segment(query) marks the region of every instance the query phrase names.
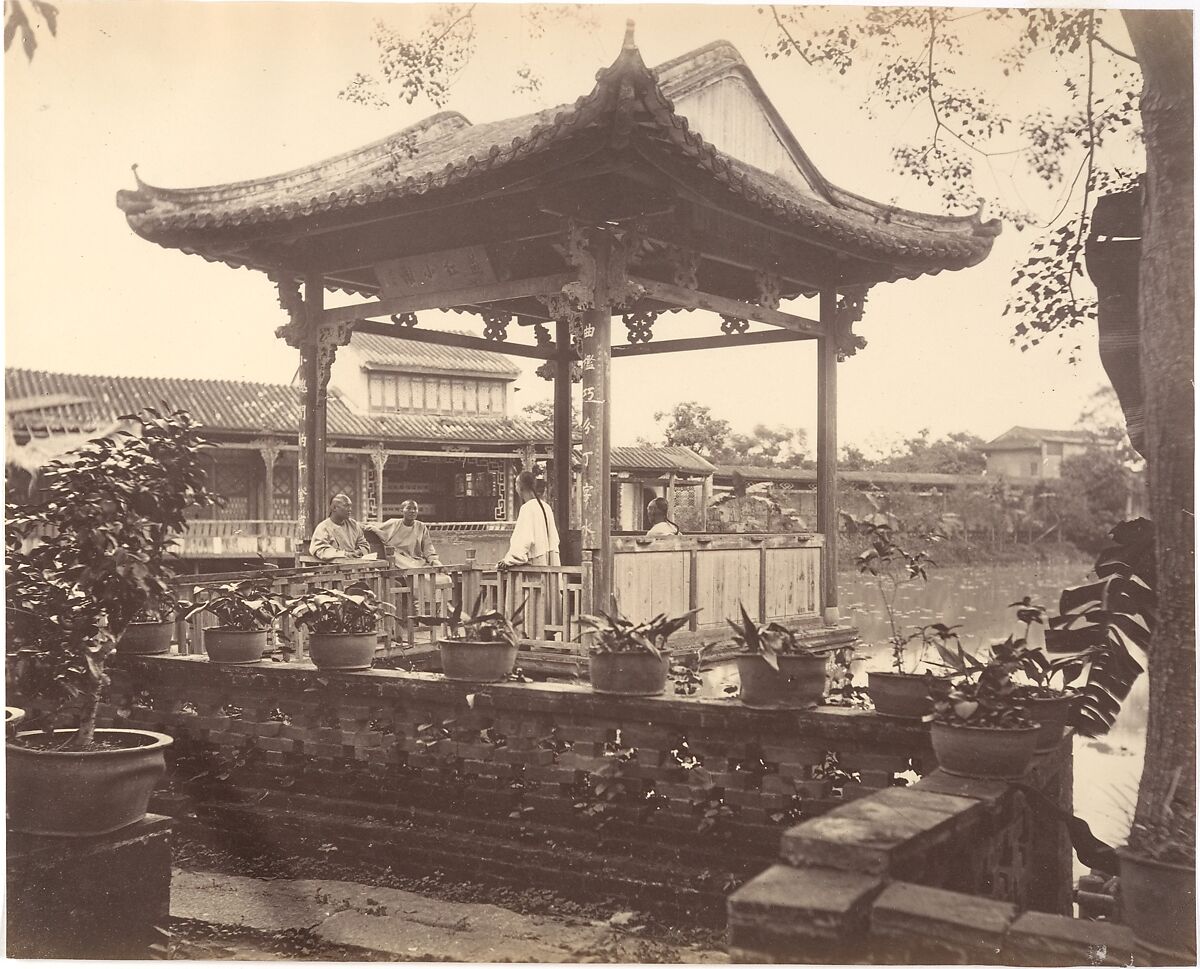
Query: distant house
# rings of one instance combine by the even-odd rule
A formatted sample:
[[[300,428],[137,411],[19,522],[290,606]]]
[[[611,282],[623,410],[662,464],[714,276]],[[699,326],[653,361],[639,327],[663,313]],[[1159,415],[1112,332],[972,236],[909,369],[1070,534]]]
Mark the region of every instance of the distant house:
[[[1061,478],[1063,459],[1082,454],[1095,445],[1094,440],[1085,431],[1041,429],[1015,426],[979,448],[986,458],[988,475],[1017,479],[1030,478],[1053,479]]]
[[[511,386],[521,372],[502,354],[356,335],[339,351],[331,378],[328,406],[327,488],[330,494],[345,492],[354,502],[356,516],[368,520],[397,516],[403,500],[417,500],[422,518],[436,525],[445,562],[460,561],[457,545],[475,546],[481,561],[505,543],[515,514],[513,480],[518,471],[551,462],[551,432],[547,422],[509,416]],[[207,568],[217,560],[290,559],[297,540],[297,444],[303,397],[297,386],[219,380],[70,374],[6,368],[5,381],[10,458],[68,438],[82,440],[116,427],[119,416],[162,403],[191,412],[214,447],[205,456],[210,486],[226,499],[222,507],[198,511],[183,541],[180,555]],[[646,494],[676,494],[679,504],[700,508],[713,467],[686,448],[616,448],[612,452],[614,529],[641,528],[640,507]]]

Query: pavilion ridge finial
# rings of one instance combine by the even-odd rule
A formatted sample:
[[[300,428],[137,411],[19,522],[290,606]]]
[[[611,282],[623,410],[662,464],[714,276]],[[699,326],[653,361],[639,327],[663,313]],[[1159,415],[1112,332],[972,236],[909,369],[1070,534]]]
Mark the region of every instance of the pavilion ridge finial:
[[[637,46],[634,38],[635,22],[633,19],[627,19],[625,36],[623,43],[623,50],[636,50]]]

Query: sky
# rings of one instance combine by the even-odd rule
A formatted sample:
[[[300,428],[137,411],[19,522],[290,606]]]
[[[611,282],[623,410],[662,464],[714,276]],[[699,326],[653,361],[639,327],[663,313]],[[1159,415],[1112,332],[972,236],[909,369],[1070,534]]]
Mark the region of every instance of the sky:
[[[418,32],[429,9],[410,5],[61,0],[58,37],[44,36],[31,63],[15,48],[5,56],[5,365],[67,372],[288,382],[298,356],[272,334],[285,320],[266,277],[157,247],[135,236],[114,203],[117,190],[134,187],[133,163],[144,181],[169,188],[216,184],[287,171],[386,136],[438,109],[425,101],[379,111],[336,97],[355,73],[375,67],[372,25],[377,18],[402,32]],[[478,54],[460,75],[446,106],[479,123],[572,101],[591,90],[596,70],[615,60],[630,15],[644,60],[651,66],[721,37],[736,45],[813,161],[828,179],[861,195],[926,211],[939,211],[936,191],[914,185],[891,171],[891,148],[928,118],[916,107],[862,112],[865,75],[830,76],[791,58],[766,57],[774,36],[770,18],[751,6],[609,6],[533,21],[526,7],[485,5],[477,10]],[[1093,332],[1076,331],[1067,345],[1082,344],[1082,363],[1069,366],[1057,340],[1024,353],[1009,343],[1012,321],[1002,316],[1013,270],[1030,240],[1007,226],[985,264],[964,271],[876,286],[857,329],[869,345],[839,367],[839,439],[871,453],[928,427],[934,436],[962,430],[990,439],[1014,424],[1069,428],[1104,381]],[[660,438],[653,414],[693,399],[744,432],[761,423],[815,427],[815,352],[809,343],[616,360],[613,369],[613,441]],[[981,66],[981,77],[1014,112],[1047,108],[1049,63],[1006,77]],[[716,318],[680,313],[655,325],[656,339],[718,331]],[[536,361],[517,360],[524,368],[512,409],[550,396],[550,385],[532,373]],[[1002,164],[994,175],[1006,190],[1051,210],[1056,199],[1041,186],[1008,178]],[[526,65],[543,79],[540,91],[515,93],[512,75]],[[813,317],[817,308],[798,300],[792,310]],[[450,325],[482,327],[469,317],[454,316]]]

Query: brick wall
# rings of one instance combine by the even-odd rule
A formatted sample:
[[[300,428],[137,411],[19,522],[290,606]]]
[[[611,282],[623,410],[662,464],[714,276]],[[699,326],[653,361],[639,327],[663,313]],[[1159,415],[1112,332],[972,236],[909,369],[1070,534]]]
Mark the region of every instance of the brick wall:
[[[792,827],[782,835],[779,860],[729,898],[728,925],[731,958],[737,962],[1046,965],[1131,964],[1132,938],[1122,926],[1071,919],[1071,850],[1064,826],[1032,797],[1004,782],[961,779],[935,771],[911,787],[882,790]],[[1038,757],[1023,782],[1059,807],[1070,810],[1072,775],[1071,738],[1066,738],[1057,751]]]
[[[622,877],[603,890],[618,895],[637,886],[652,895],[699,893],[720,911],[727,887],[759,871],[778,853],[780,834],[794,821],[816,816],[893,784],[897,772],[932,766],[927,732],[922,725],[888,721],[873,714],[830,707],[808,712],[754,711],[731,699],[605,697],[579,685],[503,683],[471,688],[434,674],[385,671],[326,675],[303,663],[224,668],[197,656],[117,659],[102,719],[125,726],[159,730],[177,738],[169,753],[180,811],[247,820],[258,837],[273,837],[290,826],[333,841],[392,842],[397,823],[442,830],[448,858],[455,838],[468,831],[467,858],[476,865],[488,854],[498,871],[511,864],[514,877],[573,878]],[[837,785],[812,775],[835,761],[852,777]],[[712,884],[696,884],[700,871],[711,871]]]

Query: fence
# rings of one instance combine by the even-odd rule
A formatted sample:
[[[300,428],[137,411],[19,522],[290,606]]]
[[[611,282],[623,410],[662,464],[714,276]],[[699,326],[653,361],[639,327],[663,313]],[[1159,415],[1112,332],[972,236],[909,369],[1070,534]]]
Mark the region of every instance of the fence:
[[[291,597],[325,589],[342,589],[364,581],[380,600],[394,607],[394,614],[386,617],[380,629],[380,650],[387,651],[393,644],[409,647],[444,636],[460,604],[470,610],[479,599],[481,608],[495,608],[511,616],[522,603],[526,605],[515,627],[526,650],[542,648],[575,654],[581,652],[579,616],[586,608],[583,577],[590,567],[525,567],[501,571],[467,566],[443,566],[401,570],[377,561],[182,576],[175,579],[175,598],[188,601],[203,601],[222,585],[247,579],[261,579],[272,594]],[[183,655],[200,654],[202,630],[218,623],[214,616],[201,612],[190,620],[178,619],[175,627],[178,652]],[[302,660],[307,656],[307,634],[284,615],[276,630],[277,637],[293,651],[293,659]],[[441,626],[418,622],[419,618],[447,618]]]

